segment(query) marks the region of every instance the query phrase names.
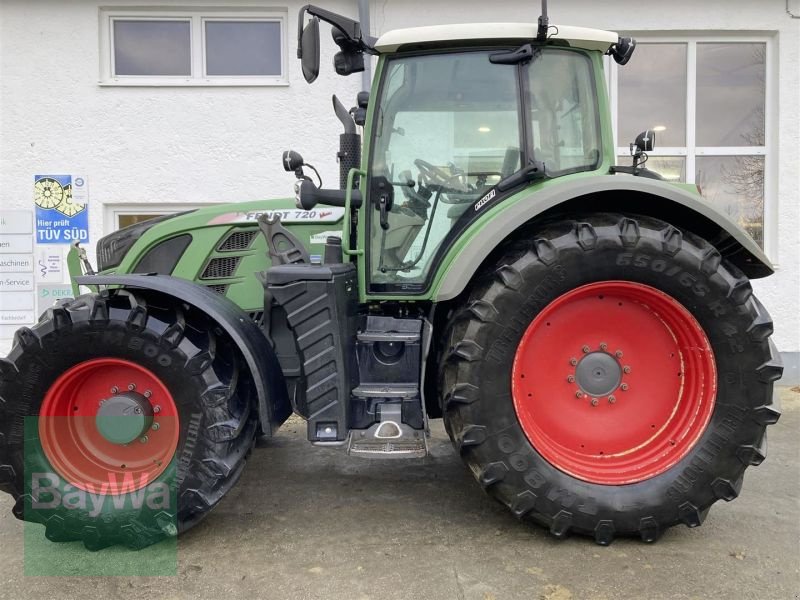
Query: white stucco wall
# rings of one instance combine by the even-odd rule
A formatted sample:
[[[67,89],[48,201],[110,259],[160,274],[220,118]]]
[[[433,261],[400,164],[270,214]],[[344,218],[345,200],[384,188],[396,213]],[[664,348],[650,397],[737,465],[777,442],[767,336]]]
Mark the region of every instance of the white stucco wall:
[[[328,186],[339,180],[334,158],[340,127],[331,110],[330,94],[334,92],[350,107],[360,86],[360,75],[338,78],[329,67],[333,45],[324,26],[321,78],[311,87],[304,82],[294,55],[297,11],[303,2],[281,3],[288,11],[289,86],[274,87],[99,87],[98,7],[141,5],[127,1],[1,0],[0,5],[0,207],[32,209],[32,179],[36,173],[83,173],[89,177],[91,246],[103,233],[103,205],[110,203],[232,202],[245,199],[291,195],[292,178],[280,165],[280,153],[291,146],[319,168]],[[551,20],[557,22],[622,31],[694,32],[721,31],[767,34],[777,41],[777,98],[773,98],[778,116],[775,209],[777,213],[776,276],[754,282],[754,288],[776,320],[775,341],[783,351],[800,352],[800,234],[800,21],[786,15],[784,0],[732,0],[701,3],[690,1],[620,0],[600,3],[590,0],[558,0],[550,3]],[[372,34],[378,34],[392,28],[453,22],[536,21],[538,2],[527,0],[480,1],[380,0],[371,2]],[[159,6],[260,6],[254,3],[162,0]],[[327,9],[356,16],[356,0],[319,0]]]

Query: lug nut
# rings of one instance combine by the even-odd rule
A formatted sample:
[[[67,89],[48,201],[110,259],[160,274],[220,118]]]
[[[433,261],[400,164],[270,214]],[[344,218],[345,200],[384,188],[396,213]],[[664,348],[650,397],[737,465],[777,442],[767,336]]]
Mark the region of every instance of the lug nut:
[[[622,391],[626,391],[629,389],[629,385],[627,383],[623,383],[620,387]]]
[[[582,350],[584,353],[588,353],[590,352],[590,348],[588,345],[584,345],[582,348]]]
[[[144,443],[148,442],[148,438],[149,439],[147,435],[142,436],[144,437],[139,438],[140,443]]]
[[[592,406],[597,406],[599,402],[599,401],[597,398],[592,398],[591,403]]]
[[[575,393],[575,397],[581,399],[579,398],[583,398],[583,393],[580,391],[576,391]]]
[[[119,392],[119,388],[117,386],[113,386],[110,391],[111,391],[112,394],[115,394]]]
[[[631,370],[630,366],[627,366],[627,365],[623,367],[623,371],[625,374],[629,374],[631,371]]]
[[[616,399],[614,395],[610,395],[608,398],[608,402],[612,404],[616,402]]]
[[[136,389],[136,388],[135,384],[132,383],[128,385],[127,389],[130,391],[132,391]]]
[[[153,423],[151,429],[152,427],[152,430],[156,431],[160,429],[160,427],[159,423]]]
[[[577,359],[573,357],[569,359],[569,361],[572,366],[578,365],[577,364]]]
[[[623,357],[623,353],[621,350],[617,350],[615,353],[615,355],[617,358],[621,358]]]
[[[102,399],[99,401],[99,405],[101,405],[105,403],[106,401],[106,399]]]
[[[153,407],[153,408],[154,413],[158,414],[161,410],[160,404]]]
[[[600,344],[600,349],[604,351],[606,351],[608,347],[608,345],[604,342]]]
[[[567,380],[569,383],[573,383],[575,381],[575,377],[573,375],[569,375],[567,378]]]
[[[142,413],[142,409],[138,406],[134,408],[134,413],[136,414],[140,414]]]
[[[149,390],[148,390],[143,393],[144,397],[148,399],[152,396],[152,392]]]

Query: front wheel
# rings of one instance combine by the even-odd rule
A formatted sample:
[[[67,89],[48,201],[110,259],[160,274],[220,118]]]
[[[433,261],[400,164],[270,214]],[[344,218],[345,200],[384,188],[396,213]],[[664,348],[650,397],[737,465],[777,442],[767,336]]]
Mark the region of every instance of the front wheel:
[[[92,551],[116,544],[138,549],[188,529],[202,519],[238,480],[256,435],[253,382],[235,346],[204,314],[173,299],[123,290],[80,296],[48,310],[34,327],[18,330],[9,358],[0,360],[0,488],[15,497],[14,515],[21,519],[44,524],[46,537],[53,541],[81,540]]]
[[[681,522],[693,527],[701,524],[710,506],[718,499],[731,500],[739,494],[745,469],[762,461],[766,452],[766,426],[777,421],[780,412],[772,404],[772,384],[783,372],[770,336],[772,320],[752,293],[749,281],[705,240],[651,218],[596,214],[580,220],[556,222],[531,231],[527,241],[508,244],[476,281],[462,307],[452,314],[440,372],[445,424],[453,442],[480,483],[519,517],[545,524],[558,538],[572,531],[594,536],[597,543],[609,544],[616,535],[636,535],[653,542],[664,529]]]

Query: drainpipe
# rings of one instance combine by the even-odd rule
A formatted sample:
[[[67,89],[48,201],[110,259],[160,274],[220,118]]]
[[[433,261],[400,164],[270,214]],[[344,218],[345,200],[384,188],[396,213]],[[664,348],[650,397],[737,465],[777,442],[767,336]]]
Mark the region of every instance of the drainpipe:
[[[361,27],[362,35],[370,35],[370,17],[369,4],[370,0],[358,0],[358,10],[359,20]],[[362,79],[362,88],[365,92],[371,90],[372,62],[371,56],[367,55],[365,58],[365,68],[361,75]]]

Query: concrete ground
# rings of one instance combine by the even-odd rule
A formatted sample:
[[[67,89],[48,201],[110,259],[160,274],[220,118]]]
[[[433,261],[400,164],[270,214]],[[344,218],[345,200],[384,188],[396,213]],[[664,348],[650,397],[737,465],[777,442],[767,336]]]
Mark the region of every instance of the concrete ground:
[[[604,548],[581,536],[558,542],[539,528],[522,525],[483,493],[452,450],[439,422],[435,424],[431,456],[422,462],[355,460],[333,451],[313,448],[305,442],[303,422],[290,422],[268,448],[257,450],[238,486],[201,525],[179,539],[176,575],[163,577],[36,577],[24,575],[22,524],[10,515],[10,497],[0,497],[0,595],[4,598],[187,598],[348,599],[563,600],[686,599],[783,600],[800,598],[800,389],[781,388],[784,416],[769,432],[769,457],[762,466],[748,470],[742,496],[731,504],[718,503],[701,529],[673,528],[654,546],[623,538]],[[70,544],[49,544],[56,562],[63,551],[70,561],[82,561],[83,551]]]

